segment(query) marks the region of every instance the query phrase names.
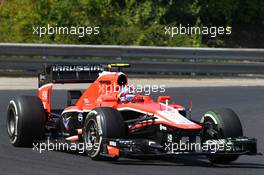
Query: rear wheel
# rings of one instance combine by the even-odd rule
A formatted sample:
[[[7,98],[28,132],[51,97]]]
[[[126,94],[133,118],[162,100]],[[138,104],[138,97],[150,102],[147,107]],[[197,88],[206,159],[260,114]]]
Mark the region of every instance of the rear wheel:
[[[203,125],[202,142],[203,142],[209,139],[223,139],[229,137],[238,137],[243,136],[242,126],[238,116],[237,115],[232,109],[226,108],[219,108],[221,109],[217,109],[211,110],[205,113],[201,120],[201,122]],[[226,164],[231,162],[237,160],[239,156],[237,155],[212,155],[207,158],[213,163]]]
[[[122,116],[119,111],[113,108],[107,107],[99,107],[97,108],[96,108],[87,115],[84,125],[83,131],[84,131],[83,135],[84,145],[85,143],[87,149],[86,150],[87,155],[94,160],[115,160],[119,157],[118,156],[112,157],[106,157],[101,155],[101,153],[107,153],[107,149],[105,145],[103,143],[103,139],[113,139],[124,138],[125,136],[125,129],[124,122]]]
[[[7,129],[10,140],[10,141],[13,145],[18,147],[29,146],[33,146],[32,143],[43,138],[45,134],[45,129],[46,113],[43,107],[42,103],[38,97],[34,96],[22,96],[10,101],[8,106],[7,113]]]

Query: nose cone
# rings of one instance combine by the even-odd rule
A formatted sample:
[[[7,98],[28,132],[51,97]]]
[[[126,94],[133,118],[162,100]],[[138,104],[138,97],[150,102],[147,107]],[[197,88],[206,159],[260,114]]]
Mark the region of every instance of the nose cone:
[[[185,117],[180,114],[179,113],[178,111],[174,109],[169,109],[171,110],[163,111],[157,111],[157,115],[169,125],[175,127],[183,129],[200,129],[203,128],[199,125],[189,120]]]

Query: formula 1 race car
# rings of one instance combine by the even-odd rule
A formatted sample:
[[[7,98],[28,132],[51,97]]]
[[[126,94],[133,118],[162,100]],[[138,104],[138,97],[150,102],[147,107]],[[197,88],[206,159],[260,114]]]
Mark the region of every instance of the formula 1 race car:
[[[115,160],[120,157],[125,157],[142,159],[156,157],[174,157],[178,155],[205,155],[212,163],[228,163],[234,161],[241,155],[257,155],[257,143],[256,139],[243,136],[242,126],[238,117],[234,111],[228,108],[211,110],[205,113],[199,122],[191,119],[188,114],[188,109],[178,104],[170,102],[170,96],[159,96],[155,102],[151,97],[137,92],[133,87],[128,85],[127,75],[121,72],[122,68],[130,66],[126,64],[112,64],[107,66],[99,65],[54,65],[46,66],[43,73],[39,74],[39,83],[38,96],[21,96],[10,101],[7,112],[7,127],[10,141],[13,145],[18,147],[31,146],[35,142],[43,141],[48,138],[51,140],[62,140],[68,143],[82,143],[85,145],[91,145],[85,151],[89,157],[95,160]],[[53,85],[58,83],[91,83],[87,89],[83,92],[79,90],[69,90],[67,102],[68,106],[64,109],[51,109],[51,94]],[[119,70],[113,73],[113,69]],[[106,67],[110,70],[105,71]]]

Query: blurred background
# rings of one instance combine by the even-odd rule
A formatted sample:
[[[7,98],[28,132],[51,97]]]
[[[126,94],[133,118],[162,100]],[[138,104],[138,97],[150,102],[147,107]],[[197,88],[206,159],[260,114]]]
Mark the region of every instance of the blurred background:
[[[264,0],[223,0],[219,1],[213,0],[132,0],[31,0],[0,0],[0,42],[25,43],[48,43],[81,44],[120,45],[172,46],[209,47],[225,47],[236,48],[240,47],[247,48],[263,48],[264,44]],[[180,24],[194,26],[232,26],[232,35],[221,35],[214,38],[204,35],[177,35],[172,38],[164,34],[164,26],[176,26]],[[101,31],[100,35],[87,35],[82,38],[70,35],[46,35],[40,38],[39,36],[33,34],[32,26],[45,26],[48,24],[62,26],[100,26]]]

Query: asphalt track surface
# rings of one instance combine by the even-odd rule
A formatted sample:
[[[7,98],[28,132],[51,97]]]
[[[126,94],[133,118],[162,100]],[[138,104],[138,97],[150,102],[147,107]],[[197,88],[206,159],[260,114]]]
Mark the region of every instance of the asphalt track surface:
[[[13,97],[24,94],[32,95],[37,93],[33,90],[1,90],[0,95],[1,99],[0,104],[1,117],[0,118],[0,175],[8,174],[13,175],[36,174],[41,175],[61,174],[68,175],[87,174],[91,175],[96,174],[110,175],[114,174],[139,175],[143,174],[147,175],[164,174],[168,175],[173,174],[182,174],[187,175],[191,174],[200,175],[206,175],[210,174],[215,175],[222,174],[229,175],[233,174],[246,175],[250,174],[255,175],[264,175],[264,165],[263,156],[242,156],[235,162],[229,165],[213,165],[209,163],[205,157],[177,157],[171,160],[153,160],[145,161],[122,158],[116,162],[111,162],[93,161],[84,155],[63,152],[47,151],[41,154],[31,148],[16,148],[10,145],[7,135],[5,121],[6,115],[6,108],[9,100]],[[202,114],[210,108],[221,107],[230,107],[234,109],[240,117],[244,130],[244,134],[250,137],[254,137],[258,139],[258,144],[259,152],[264,153],[264,138],[263,134],[264,128],[264,87],[211,87],[209,88],[174,88],[166,90],[166,94],[173,96],[173,100],[186,105],[191,98],[193,102],[193,118],[198,120]],[[54,103],[63,106],[66,99],[66,93],[63,91],[56,91],[54,94]]]

